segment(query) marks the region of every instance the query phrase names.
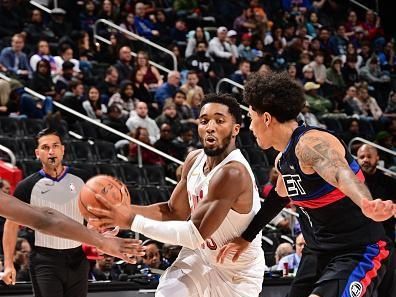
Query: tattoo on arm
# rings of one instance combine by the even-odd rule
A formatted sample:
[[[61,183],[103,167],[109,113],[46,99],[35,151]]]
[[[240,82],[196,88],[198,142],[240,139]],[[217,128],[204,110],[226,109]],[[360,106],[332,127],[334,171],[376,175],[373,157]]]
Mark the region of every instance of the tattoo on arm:
[[[325,180],[332,185],[338,188],[355,202],[357,197],[371,199],[371,195],[369,191],[360,180],[356,177],[354,173],[350,168],[344,156],[334,148],[331,145],[327,140],[320,137],[312,136],[306,136],[300,140],[295,149],[296,155],[302,165],[311,167]]]

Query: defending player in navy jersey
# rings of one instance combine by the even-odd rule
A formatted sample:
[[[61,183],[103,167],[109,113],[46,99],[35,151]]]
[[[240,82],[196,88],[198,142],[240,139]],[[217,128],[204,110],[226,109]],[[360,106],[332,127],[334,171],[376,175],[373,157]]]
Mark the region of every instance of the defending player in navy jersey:
[[[308,126],[302,123],[297,123],[296,119],[305,102],[303,92],[296,82],[283,73],[275,73],[264,76],[257,73],[252,76],[245,85],[244,99],[248,103],[251,120],[250,128],[257,139],[258,145],[265,150],[272,147],[279,151],[275,166],[279,172],[276,188],[271,191],[259,212],[242,235],[223,247],[218,256],[218,261],[222,262],[227,255],[233,252],[235,261],[244,251],[253,237],[286,205],[291,201],[296,205],[302,230],[306,243],[299,269],[290,289],[288,297],[354,297],[371,296],[380,286],[384,275],[389,269],[389,261],[393,246],[389,242],[379,221],[385,220],[395,215],[396,206],[391,201],[373,200],[364,182],[364,178],[358,165],[346,149],[345,145],[328,131]]]

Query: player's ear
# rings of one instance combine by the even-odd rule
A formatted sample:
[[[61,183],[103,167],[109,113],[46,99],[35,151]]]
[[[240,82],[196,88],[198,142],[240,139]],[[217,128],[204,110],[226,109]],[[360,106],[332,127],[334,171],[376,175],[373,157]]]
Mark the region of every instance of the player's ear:
[[[272,118],[271,114],[267,113],[269,112],[264,112],[263,117],[264,125],[268,128],[271,122]]]
[[[234,126],[232,134],[233,138],[235,138],[239,133],[241,127],[240,124],[234,124]]]
[[[39,160],[40,158],[39,157],[39,153],[38,149],[35,149],[35,154],[37,159]]]

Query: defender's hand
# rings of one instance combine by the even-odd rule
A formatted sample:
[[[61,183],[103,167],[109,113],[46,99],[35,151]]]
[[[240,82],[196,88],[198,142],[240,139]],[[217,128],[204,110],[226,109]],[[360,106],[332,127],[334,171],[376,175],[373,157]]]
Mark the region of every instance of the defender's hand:
[[[16,279],[16,271],[14,265],[10,266],[12,267],[5,267],[4,272],[2,279],[5,284],[10,285],[15,285]]]
[[[366,199],[362,199],[361,202],[361,208],[364,215],[373,220],[379,222],[384,221],[396,215],[396,204],[395,204],[390,200],[388,200],[384,201],[380,199],[370,200]]]

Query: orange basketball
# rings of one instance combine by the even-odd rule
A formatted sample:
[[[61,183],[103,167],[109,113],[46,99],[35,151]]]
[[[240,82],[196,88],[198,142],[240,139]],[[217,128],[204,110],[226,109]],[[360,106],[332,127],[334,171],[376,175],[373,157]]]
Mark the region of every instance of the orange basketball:
[[[80,212],[86,220],[91,217],[95,217],[92,213],[88,211],[87,207],[90,206],[96,208],[105,208],[103,204],[95,197],[95,194],[99,194],[112,204],[116,205],[121,203],[123,199],[127,199],[127,200],[130,205],[130,196],[126,186],[122,182],[115,178],[111,176],[103,175],[98,175],[88,180],[81,190],[79,195],[79,199],[78,203]]]

